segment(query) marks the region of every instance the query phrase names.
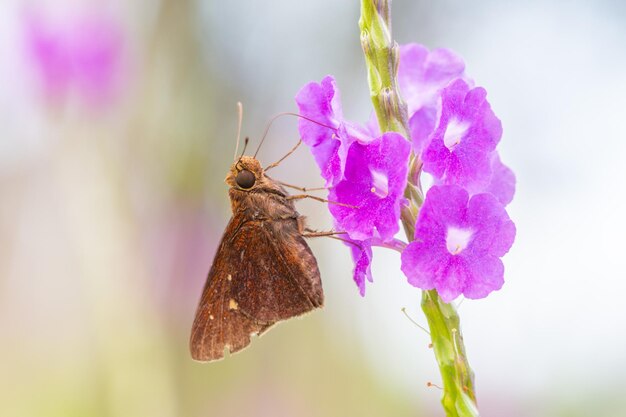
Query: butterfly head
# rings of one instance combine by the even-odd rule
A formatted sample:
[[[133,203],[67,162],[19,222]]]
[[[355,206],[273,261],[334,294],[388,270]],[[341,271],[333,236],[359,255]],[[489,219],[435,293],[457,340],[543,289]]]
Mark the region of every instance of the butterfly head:
[[[245,191],[248,191],[263,185],[267,180],[262,167],[258,160],[256,158],[248,156],[243,156],[232,165],[228,174],[225,180],[230,187]]]

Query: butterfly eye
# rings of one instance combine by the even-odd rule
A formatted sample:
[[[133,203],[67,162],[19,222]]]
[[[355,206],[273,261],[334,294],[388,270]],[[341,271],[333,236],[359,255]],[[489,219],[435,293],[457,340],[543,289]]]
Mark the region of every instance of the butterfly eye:
[[[243,189],[249,189],[253,187],[255,183],[255,177],[253,173],[247,170],[242,170],[237,174],[236,178],[236,182],[239,187]]]

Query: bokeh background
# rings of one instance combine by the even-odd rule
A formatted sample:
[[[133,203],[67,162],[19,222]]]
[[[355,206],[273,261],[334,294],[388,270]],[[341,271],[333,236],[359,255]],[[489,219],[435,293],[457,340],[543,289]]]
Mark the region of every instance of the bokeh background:
[[[349,250],[335,240],[311,241],[322,271],[327,304],[324,310],[280,325],[245,351],[219,363],[203,365],[190,360],[187,344],[191,321],[215,249],[230,213],[224,180],[235,146],[237,100],[244,103],[243,132],[255,147],[269,118],[279,112],[297,110],[292,97],[304,83],[334,73],[341,89],[346,117],[365,121],[371,111],[357,25],[359,1],[204,1],[180,0],[36,1],[2,0],[0,8],[0,416],[442,416],[438,390],[426,384],[440,382],[427,335],[401,314],[401,308],[423,325],[418,290],[408,285],[399,271],[398,254],[375,251],[374,282],[362,299],[352,281]],[[459,305],[470,362],[474,368],[482,415],[511,417],[564,416],[626,417],[626,326],[624,238],[626,234],[626,6],[616,1],[394,1],[394,38],[454,49],[465,58],[469,75],[488,90],[490,103],[505,126],[500,155],[517,173],[518,191],[509,211],[518,228],[517,242],[506,258],[505,288],[480,301],[468,300]],[[267,164],[277,159],[297,142],[297,120],[285,117],[275,123],[258,157]],[[302,148],[275,171],[274,176],[309,187],[321,185],[311,156]],[[316,229],[326,229],[331,223],[323,205],[305,202],[298,207]]]

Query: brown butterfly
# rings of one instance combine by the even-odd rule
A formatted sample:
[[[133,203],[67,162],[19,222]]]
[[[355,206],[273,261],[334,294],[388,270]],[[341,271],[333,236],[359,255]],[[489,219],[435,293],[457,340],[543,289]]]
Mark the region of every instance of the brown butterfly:
[[[227,226],[207,278],[193,324],[190,340],[190,349],[193,359],[200,361],[210,361],[222,359],[226,348],[232,353],[243,350],[250,343],[251,335],[261,335],[277,322],[306,313],[322,306],[324,296],[316,259],[304,239],[305,233],[304,219],[295,209],[293,200],[312,196],[304,195],[290,196],[280,184],[266,175],[265,171],[255,157],[241,156],[231,167],[225,181],[230,187],[229,194],[233,216]]]

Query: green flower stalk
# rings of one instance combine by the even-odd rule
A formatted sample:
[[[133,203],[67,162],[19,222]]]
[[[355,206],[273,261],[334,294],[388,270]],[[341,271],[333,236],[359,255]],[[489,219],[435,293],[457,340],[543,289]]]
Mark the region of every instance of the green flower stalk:
[[[401,98],[398,85],[395,79],[399,61],[399,47],[392,39],[391,34],[390,1],[382,0],[380,1],[361,1],[361,17],[359,23],[361,34],[361,43],[366,59],[370,92],[381,130],[382,132],[393,131],[402,134],[405,138],[409,138],[406,103]]]
[[[360,37],[366,63],[371,97],[382,132],[395,131],[410,140],[406,105],[401,96],[396,78],[399,61],[399,47],[392,39],[391,30],[391,0],[362,0],[359,24],[361,33]],[[428,322],[433,348],[443,381],[443,389],[442,404],[448,417],[467,417],[479,415],[476,402],[473,373],[469,365],[464,346],[459,316],[454,306],[442,301],[436,290],[423,291],[421,305]],[[416,218],[424,199],[419,180],[421,163],[418,157],[412,154],[405,197],[409,200],[409,206],[403,209],[401,219],[409,242],[413,241]]]

